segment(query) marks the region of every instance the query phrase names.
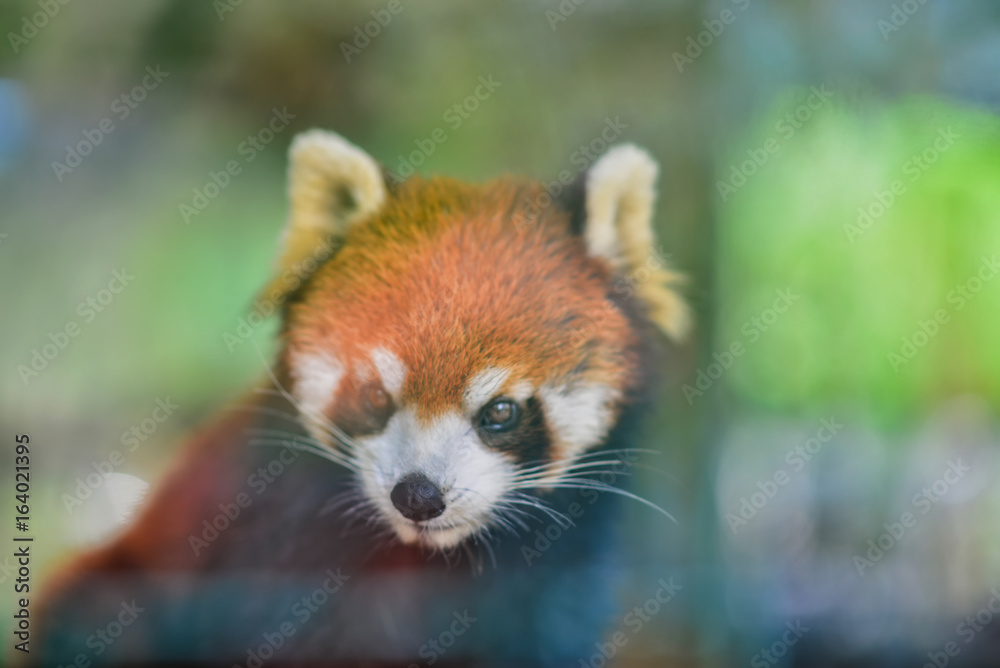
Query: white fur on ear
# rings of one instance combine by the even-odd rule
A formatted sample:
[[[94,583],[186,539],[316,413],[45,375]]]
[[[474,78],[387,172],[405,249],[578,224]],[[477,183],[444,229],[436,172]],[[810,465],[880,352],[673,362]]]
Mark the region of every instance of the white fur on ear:
[[[282,238],[282,249],[277,262],[278,279],[297,263],[329,247],[331,238],[341,235],[354,223],[377,211],[386,200],[387,190],[380,166],[368,154],[335,133],[319,130],[310,130],[299,135],[294,139],[289,151],[290,164],[288,190],[290,202],[290,212]]]
[[[687,306],[673,288],[682,278],[667,268],[665,259],[655,246],[652,224],[658,169],[657,163],[644,151],[633,145],[622,145],[611,149],[595,163],[586,176],[586,219],[584,236],[590,255],[606,259],[619,274],[623,274],[634,283],[636,292],[649,308],[651,318],[665,333],[674,338],[682,338],[690,326]]]

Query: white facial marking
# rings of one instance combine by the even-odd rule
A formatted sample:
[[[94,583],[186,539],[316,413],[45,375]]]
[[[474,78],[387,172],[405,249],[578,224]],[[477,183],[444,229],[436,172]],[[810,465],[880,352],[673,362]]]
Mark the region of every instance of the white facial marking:
[[[480,408],[503,386],[510,374],[508,370],[497,367],[488,367],[479,373],[470,380],[463,397],[466,410],[470,413],[474,412]]]
[[[509,391],[510,397],[522,403],[531,397],[534,392],[534,388],[530,382],[522,380],[513,384]]]
[[[361,479],[365,493],[403,541],[409,543],[420,541],[440,548],[451,547],[489,523],[496,504],[508,489],[515,471],[513,465],[502,455],[485,447],[467,417],[456,411],[442,415],[428,425],[421,423],[409,408],[395,413],[381,434],[359,440],[363,446],[361,454]],[[391,502],[390,494],[401,478],[412,473],[423,474],[443,492],[446,510],[439,516],[419,524],[406,519]]]
[[[539,395],[543,404],[548,423],[560,444],[566,449],[569,456],[574,456],[599,443],[607,434],[614,418],[613,407],[619,393],[611,386],[595,383],[583,385],[545,385],[540,388]]]
[[[330,353],[311,353],[294,356],[292,360],[292,373],[295,379],[294,394],[299,403],[301,412],[305,415],[306,426],[315,434],[315,421],[320,419],[336,392],[344,373],[344,367]]]
[[[405,366],[394,353],[383,347],[377,347],[370,352],[371,358],[379,374],[384,387],[398,402],[407,370]]]

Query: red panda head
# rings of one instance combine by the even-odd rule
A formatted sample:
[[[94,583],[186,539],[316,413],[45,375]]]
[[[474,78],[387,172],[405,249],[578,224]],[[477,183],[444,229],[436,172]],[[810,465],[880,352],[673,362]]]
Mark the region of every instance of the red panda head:
[[[517,490],[553,484],[579,456],[603,443],[643,374],[638,314],[675,336],[686,326],[686,309],[668,285],[676,280],[653,245],[651,223],[656,166],[646,153],[632,146],[616,147],[591,167],[571,195],[555,201],[539,183],[508,178],[476,186],[444,178],[412,179],[390,188],[377,164],[359,149],[332,133],[313,131],[296,138],[291,150],[290,188],[291,212],[278,269],[285,272],[319,251],[323,261],[286,301],[282,361],[290,391],[312,436],[325,447],[338,451],[357,473],[366,501],[403,541],[448,548],[494,523]]]

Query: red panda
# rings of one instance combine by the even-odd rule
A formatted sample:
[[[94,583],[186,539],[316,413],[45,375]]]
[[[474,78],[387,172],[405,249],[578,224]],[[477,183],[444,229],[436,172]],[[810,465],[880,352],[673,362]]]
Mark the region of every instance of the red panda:
[[[46,664],[191,663],[227,665],[446,666],[575,666],[599,642],[612,614],[616,559],[614,488],[592,477],[627,460],[637,418],[649,402],[657,328],[676,338],[687,328],[687,311],[674,289],[678,280],[655,247],[651,224],[657,166],[646,153],[630,145],[613,148],[557,198],[537,182],[509,177],[474,185],[440,177],[393,182],[370,156],[335,134],[314,130],[295,138],[290,151],[290,211],[274,281],[264,295],[281,302],[280,352],[261,390],[194,436],[173,470],[114,541],[77,559],[51,585],[44,611],[43,654]],[[121,615],[122,605],[135,617],[112,638],[97,633]],[[302,282],[282,280],[306,258],[321,258]]]

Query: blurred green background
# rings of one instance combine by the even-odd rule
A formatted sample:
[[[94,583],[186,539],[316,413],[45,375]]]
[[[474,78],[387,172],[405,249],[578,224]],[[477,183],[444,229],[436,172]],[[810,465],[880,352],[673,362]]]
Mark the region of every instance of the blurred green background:
[[[437,127],[447,136],[417,169],[478,181],[511,171],[551,180],[613,119],[626,125],[619,139],[646,147],[662,164],[657,226],[665,251],[686,275],[697,324],[692,340],[667,354],[662,409],[648,430],[649,458],[634,488],[679,517],[675,526],[636,504],[629,516],[629,576],[621,594],[625,610],[649,598],[660,578],[673,577],[685,588],[624,650],[620,666],[920,665],[952,638],[963,650],[951,665],[988,665],[1000,649],[1000,632],[992,619],[966,645],[955,626],[987,605],[1000,581],[998,419],[1000,394],[1000,140],[1000,6],[988,1],[626,0],[442,2],[355,2],[210,2],[74,3],[5,2],[0,7],[0,278],[4,319],[0,364],[0,420],[10,451],[15,432],[31,434],[37,576],[92,538],[107,515],[99,494],[68,511],[64,498],[137,427],[144,437],[114,470],[156,480],[184,434],[259,378],[263,367],[251,344],[227,345],[269,273],[285,211],[285,151],[295,133],[316,126],[341,132],[396,172]],[[880,556],[870,549],[907,510],[918,520]],[[796,619],[812,629],[772,661],[762,658]],[[474,92],[482,76],[500,84],[470,112],[448,112]],[[277,112],[292,118],[265,143],[250,144]],[[208,184],[234,159],[241,171],[220,189]],[[933,487],[959,458],[969,468],[954,483]],[[166,421],[149,422],[157,400],[178,404]],[[272,350],[273,322],[253,329],[262,350]],[[134,276],[120,293],[106,292],[115,270]],[[9,609],[9,572],[0,568],[0,611]]]

